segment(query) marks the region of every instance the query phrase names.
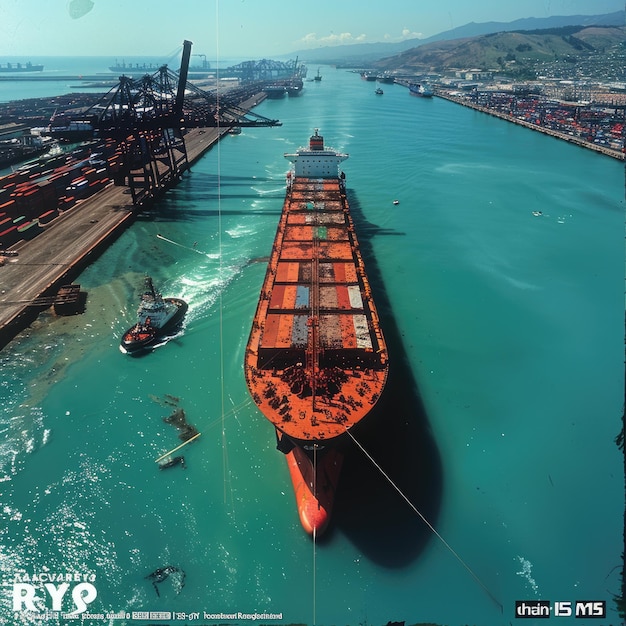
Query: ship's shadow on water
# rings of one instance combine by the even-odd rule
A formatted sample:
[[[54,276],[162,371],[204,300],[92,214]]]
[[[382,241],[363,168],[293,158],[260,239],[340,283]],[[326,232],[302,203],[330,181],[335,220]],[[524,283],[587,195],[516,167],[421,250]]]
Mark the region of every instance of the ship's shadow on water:
[[[363,256],[388,348],[390,361],[389,377],[382,397],[362,424],[350,431],[368,455],[349,439],[335,504],[334,527],[329,534],[341,531],[369,558],[386,567],[401,567],[417,559],[428,543],[436,538],[434,534],[398,491],[435,527],[442,497],[442,470],[441,461],[393,313],[393,306],[386,291],[373,251],[372,238],[383,233],[365,219],[355,194],[348,192],[349,200]]]
[[[262,197],[283,199],[286,188],[282,182],[277,183],[276,179],[265,177],[254,177],[214,175],[194,171],[187,176],[173,189],[168,192],[166,199],[159,198],[145,206],[143,211],[137,214],[139,218],[151,221],[180,222],[189,222],[222,216],[241,216],[246,217],[258,213],[277,217],[277,221],[281,214],[280,206],[275,210],[264,208],[260,210],[251,209],[250,203]],[[247,204],[241,209],[225,209],[221,207],[222,202],[228,203],[239,199]],[[192,207],[189,201],[189,190],[194,187]]]

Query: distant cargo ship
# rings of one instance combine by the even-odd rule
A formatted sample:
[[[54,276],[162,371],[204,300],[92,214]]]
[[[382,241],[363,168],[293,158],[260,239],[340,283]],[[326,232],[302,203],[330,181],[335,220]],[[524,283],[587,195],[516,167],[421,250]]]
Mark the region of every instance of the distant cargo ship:
[[[286,82],[286,88],[287,92],[290,97],[298,96],[302,94],[304,85],[303,86],[303,81],[301,77],[296,77]]]
[[[287,94],[287,90],[284,84],[271,84],[263,88],[264,93],[265,92],[268,99],[278,99],[282,98]]]
[[[118,75],[135,76],[141,76],[154,73],[166,64],[144,63],[127,63],[123,60],[120,64],[117,60],[115,65],[109,67],[109,70],[118,74]],[[207,75],[210,70],[210,63],[204,59],[200,65],[189,66],[188,71],[189,74],[200,74]]]
[[[417,83],[409,85],[410,94],[415,96],[422,97],[433,97],[434,93],[433,89],[429,85]]]
[[[116,64],[109,67],[110,71],[126,75],[141,75],[153,73],[160,69],[164,64],[142,63],[136,63],[134,64],[123,61],[122,63],[116,62]]]
[[[325,147],[323,139],[316,130],[307,147],[284,156],[295,164],[288,176],[286,196],[245,354],[245,377],[251,395],[260,410],[276,429],[278,449],[285,454],[294,489],[301,524],[308,533],[318,536],[328,526],[343,459],[342,445],[346,442],[348,431],[366,417],[381,396],[388,375],[388,355],[346,196],[344,175],[339,173],[339,164],[349,156]]]
[[[8,63],[5,65],[0,65],[0,73],[23,72],[39,72],[43,71],[44,67],[43,65],[34,65],[30,62],[24,64],[18,63]]]

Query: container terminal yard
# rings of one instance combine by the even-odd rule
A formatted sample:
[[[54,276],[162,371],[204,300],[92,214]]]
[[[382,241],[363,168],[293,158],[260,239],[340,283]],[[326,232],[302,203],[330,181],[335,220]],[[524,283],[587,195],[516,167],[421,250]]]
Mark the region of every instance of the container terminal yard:
[[[81,139],[86,132],[92,137],[71,151],[34,161],[15,170],[0,180],[0,349],[6,345],[35,319],[39,312],[53,305],[58,315],[80,311],[80,286],[69,284],[127,225],[157,197],[178,181],[191,164],[226,134],[237,128],[275,126],[281,123],[252,113],[251,109],[265,98],[264,81],[259,81],[215,95],[203,92],[187,82],[184,69],[189,60],[191,43],[186,41],[179,75],[162,68],[150,80],[121,77],[119,85],[102,100],[56,127],[57,135],[70,141]],[[150,105],[151,115],[145,115],[147,101]]]
[[[625,161],[626,93],[614,93],[607,90],[596,93],[587,92],[588,100],[567,100],[559,93],[552,94],[546,93],[543,85],[500,88],[496,85],[476,85],[469,88],[460,88],[434,82],[432,89],[433,95],[499,118],[580,146],[619,160]],[[394,78],[395,83],[411,88],[420,84],[422,78]],[[379,77],[379,82],[390,82],[383,79]]]
[[[626,119],[626,98],[614,98],[610,101],[582,103],[568,102],[550,99],[536,94],[516,94],[498,91],[481,91],[461,92],[454,90],[437,89],[436,95],[474,109],[578,145],[617,159],[624,161],[626,156],[624,143]]]
[[[136,214],[136,207],[130,200],[127,186],[117,186],[103,173],[101,179],[94,179],[98,190],[82,200],[78,200],[70,207],[48,211],[39,217],[27,222],[29,230],[38,232],[31,234],[18,233],[13,218],[0,218],[0,221],[11,222],[12,226],[0,233],[5,254],[0,257],[1,286],[0,293],[0,348],[5,346],[18,333],[34,320],[39,312],[59,302],[58,294],[61,287],[75,278],[111,240],[118,236],[133,220]],[[191,163],[208,149],[223,135],[228,132],[228,128],[194,129],[185,136],[188,158]],[[16,234],[6,235],[8,229]],[[94,170],[98,173],[100,168],[90,167]],[[90,191],[95,187],[90,183]]]

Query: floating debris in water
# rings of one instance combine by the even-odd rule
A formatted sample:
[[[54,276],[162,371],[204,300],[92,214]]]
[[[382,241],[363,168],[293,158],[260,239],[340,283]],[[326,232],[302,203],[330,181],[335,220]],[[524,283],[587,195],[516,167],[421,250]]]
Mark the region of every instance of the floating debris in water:
[[[160,461],[159,462],[159,469],[167,469],[175,466],[181,464],[183,469],[186,469],[186,465],[184,456],[180,455],[173,457],[169,456]]]
[[[179,430],[179,439],[186,441],[197,435],[198,433],[197,429],[192,425],[187,422],[184,410],[181,408],[177,408],[170,416],[162,418],[164,422],[174,425]]]
[[[162,406],[178,406],[181,398],[174,396],[170,394],[165,394],[162,399],[155,395],[151,394],[149,396],[151,400],[158,404]]]
[[[157,584],[162,582],[172,575],[173,575],[173,583],[175,586],[177,595],[180,593],[185,583],[185,572],[180,568],[173,566],[164,566],[166,567],[159,568],[144,578],[150,579],[157,594],[160,598],[160,593]]]
[[[532,565],[530,561],[520,556],[516,556],[522,566],[522,570],[515,573],[521,576],[527,580],[535,594],[538,592],[538,586],[535,580],[531,575],[532,571]]]

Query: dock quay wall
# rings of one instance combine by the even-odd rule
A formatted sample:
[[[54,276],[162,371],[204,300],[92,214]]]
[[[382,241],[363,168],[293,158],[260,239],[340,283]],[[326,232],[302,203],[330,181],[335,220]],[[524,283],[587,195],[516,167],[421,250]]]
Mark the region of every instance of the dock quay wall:
[[[551,136],[597,152],[619,160],[624,161],[626,157],[624,150],[620,151],[590,142],[580,137],[541,126],[500,111],[474,103],[465,98],[451,94],[443,90],[438,89],[435,95],[442,98],[487,114]]]
[[[134,220],[137,215],[137,209],[132,203],[126,187],[109,184],[82,201],[80,205],[68,211],[61,212],[42,228],[32,240],[21,240],[9,249],[18,256],[0,256],[0,350],[4,347],[35,320],[41,311],[49,307],[36,305],[37,300],[54,296],[60,287],[76,279],[84,269],[96,259]],[[197,160],[228,132],[228,127],[191,129],[185,136],[187,159],[190,164]],[[239,105],[245,109],[250,109],[264,98],[262,93]]]

